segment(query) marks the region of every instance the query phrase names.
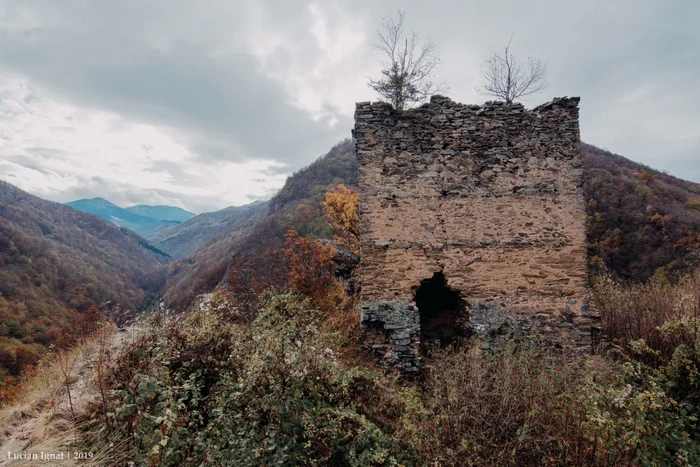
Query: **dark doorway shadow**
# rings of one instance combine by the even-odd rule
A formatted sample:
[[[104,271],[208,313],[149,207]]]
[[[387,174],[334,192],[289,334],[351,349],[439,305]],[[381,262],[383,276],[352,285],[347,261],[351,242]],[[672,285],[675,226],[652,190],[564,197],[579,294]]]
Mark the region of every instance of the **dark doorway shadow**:
[[[443,346],[452,344],[464,334],[460,323],[466,310],[466,303],[460,296],[459,292],[449,287],[443,272],[436,272],[431,279],[422,280],[419,287],[415,290],[414,300],[419,311],[421,330],[420,338],[422,347],[426,348],[432,345],[437,341]]]

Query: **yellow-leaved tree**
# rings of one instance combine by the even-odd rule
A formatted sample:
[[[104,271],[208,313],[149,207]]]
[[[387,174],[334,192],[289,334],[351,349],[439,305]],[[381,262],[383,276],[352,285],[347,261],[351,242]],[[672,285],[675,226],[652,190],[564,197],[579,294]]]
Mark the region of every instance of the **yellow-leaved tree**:
[[[323,204],[326,216],[329,222],[335,231],[335,242],[345,246],[355,254],[359,254],[359,248],[360,244],[359,231],[360,219],[359,215],[358,202],[359,197],[357,192],[341,184],[327,192],[325,201]]]

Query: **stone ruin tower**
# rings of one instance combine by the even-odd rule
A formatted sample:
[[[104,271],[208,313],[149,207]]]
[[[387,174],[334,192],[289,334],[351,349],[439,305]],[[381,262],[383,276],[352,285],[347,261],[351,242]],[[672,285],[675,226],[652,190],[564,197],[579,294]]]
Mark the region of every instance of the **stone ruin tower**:
[[[579,98],[559,98],[529,111],[518,103],[489,102],[482,106],[458,104],[443,96],[434,96],[428,104],[399,114],[389,104],[363,102],[356,105],[354,136],[360,168],[361,266],[361,306],[365,344],[387,366],[415,372],[420,365],[421,344],[438,338],[443,343],[473,332],[489,333],[507,322],[561,346],[583,350],[591,349],[591,329],[588,306],[586,241],[578,112]]]

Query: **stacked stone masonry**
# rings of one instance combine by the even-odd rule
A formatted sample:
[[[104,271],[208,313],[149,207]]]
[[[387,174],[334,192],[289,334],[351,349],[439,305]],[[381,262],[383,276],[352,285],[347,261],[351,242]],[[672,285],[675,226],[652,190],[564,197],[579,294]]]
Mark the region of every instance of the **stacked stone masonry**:
[[[414,295],[423,282],[439,273],[464,301],[454,320],[464,331],[488,332],[496,324],[509,319],[528,331],[560,345],[582,350],[591,348],[591,332],[588,304],[585,226],[578,114],[579,98],[557,98],[530,111],[516,103],[489,102],[482,106],[458,104],[443,96],[434,96],[428,104],[399,114],[389,104],[363,102],[356,105],[354,136],[360,165],[361,261],[361,301],[366,345],[372,348],[386,365],[414,372],[420,365],[421,321]]]

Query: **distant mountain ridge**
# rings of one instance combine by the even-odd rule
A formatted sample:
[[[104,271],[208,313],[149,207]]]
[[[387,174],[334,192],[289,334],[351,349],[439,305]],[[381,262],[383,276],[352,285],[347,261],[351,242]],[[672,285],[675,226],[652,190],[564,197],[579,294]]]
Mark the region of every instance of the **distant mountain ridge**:
[[[150,205],[138,205],[125,208],[126,211],[139,215],[163,221],[180,222],[185,222],[195,217],[195,214],[178,207],[163,205],[152,206]]]
[[[70,202],[65,204],[83,212],[96,215],[103,219],[130,230],[144,237],[148,235],[175,225],[195,217],[195,214],[180,208],[169,206],[157,206],[141,205],[123,208],[103,198],[98,197],[91,199],[83,199]]]
[[[237,231],[259,218],[266,212],[268,202],[257,201],[248,205],[229,207],[218,211],[205,213],[195,216],[184,222],[153,233],[147,236],[150,242],[176,259],[188,257],[204,247],[220,235]]]

